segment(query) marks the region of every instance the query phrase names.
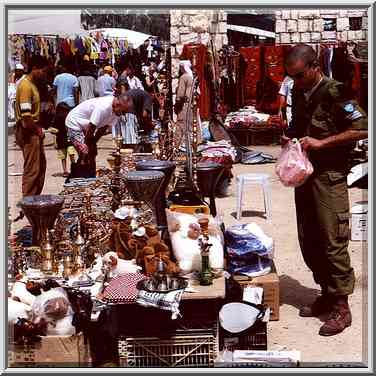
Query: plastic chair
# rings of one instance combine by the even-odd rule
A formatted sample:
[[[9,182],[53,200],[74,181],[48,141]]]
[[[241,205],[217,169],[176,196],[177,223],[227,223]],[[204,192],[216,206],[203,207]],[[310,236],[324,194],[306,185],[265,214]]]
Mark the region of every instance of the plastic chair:
[[[238,175],[236,179],[237,183],[237,201],[236,218],[239,220],[241,217],[242,212],[243,196],[244,187],[251,184],[258,184],[262,186],[264,198],[264,204],[267,221],[271,221],[271,200],[269,179],[270,175],[262,173],[248,173],[244,174]]]

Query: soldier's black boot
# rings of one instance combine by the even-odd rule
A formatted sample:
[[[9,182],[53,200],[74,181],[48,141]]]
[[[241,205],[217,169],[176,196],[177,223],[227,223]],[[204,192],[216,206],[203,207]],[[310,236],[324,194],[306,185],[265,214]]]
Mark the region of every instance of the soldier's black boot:
[[[352,317],[349,305],[348,304],[348,300],[347,296],[339,296],[335,298],[333,307],[326,322],[322,326],[319,331],[319,335],[326,336],[330,336],[338,334],[342,332],[346,328],[350,326],[352,321]]]
[[[331,312],[332,306],[332,296],[327,294],[317,297],[316,299],[311,306],[303,306],[299,311],[299,316],[304,317],[317,317],[323,314]]]

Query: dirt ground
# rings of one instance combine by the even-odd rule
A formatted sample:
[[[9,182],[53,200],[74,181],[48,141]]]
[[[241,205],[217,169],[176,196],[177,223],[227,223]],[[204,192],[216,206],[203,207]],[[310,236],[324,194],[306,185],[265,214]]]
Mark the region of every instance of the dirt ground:
[[[367,273],[367,242],[350,242],[349,250],[356,277],[356,284],[354,293],[350,298],[354,323],[342,333],[333,337],[322,337],[317,334],[322,322],[319,318],[302,318],[298,316],[299,307],[314,300],[319,291],[313,280],[310,272],[305,265],[298,244],[293,193],[293,189],[283,187],[274,174],[274,164],[258,165],[244,165],[238,164],[233,167],[234,176],[249,172],[260,172],[269,173],[271,177],[272,213],[272,222],[267,222],[264,216],[262,189],[258,186],[250,186],[246,192],[241,223],[255,222],[262,227],[265,233],[273,238],[275,243],[275,262],[280,281],[280,320],[268,323],[268,350],[297,350],[301,352],[301,360],[307,366],[320,366],[324,362],[367,363],[367,345],[368,341],[367,308],[368,280]],[[15,173],[22,173],[23,160],[21,151],[14,144],[14,136],[9,136],[8,169],[8,204],[11,208],[11,214],[14,219],[19,210],[16,206],[21,197],[21,174],[11,175]],[[61,164],[56,157],[56,151],[53,146],[51,136],[47,136],[45,142],[46,146],[47,166],[46,181],[43,193],[57,194],[62,190],[63,178],[51,176],[61,171]],[[229,226],[238,222],[235,218],[236,199],[235,192],[235,179],[233,179],[230,197],[217,199],[217,207],[224,220],[225,225]],[[106,166],[106,157],[112,148],[112,141],[108,138],[103,138],[100,143],[97,166]],[[367,191],[354,188],[349,191],[351,207],[357,201],[367,200]],[[276,146],[258,146],[251,149],[259,149],[276,156],[280,149]],[[29,223],[24,219],[12,225],[13,232]]]

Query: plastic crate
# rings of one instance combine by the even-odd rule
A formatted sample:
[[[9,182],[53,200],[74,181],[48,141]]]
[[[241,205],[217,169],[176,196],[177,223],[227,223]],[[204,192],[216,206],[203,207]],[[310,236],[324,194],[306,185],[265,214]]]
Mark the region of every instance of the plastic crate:
[[[219,329],[219,336],[220,350],[222,350],[226,347],[229,351],[240,350],[267,350],[267,322],[259,322],[252,327],[240,333],[233,334],[227,331],[222,328]]]
[[[214,367],[214,361],[217,355],[218,347],[218,337],[212,330],[196,332],[175,335],[168,338],[152,337],[123,337],[118,340],[119,362],[121,367],[147,368],[164,367]]]

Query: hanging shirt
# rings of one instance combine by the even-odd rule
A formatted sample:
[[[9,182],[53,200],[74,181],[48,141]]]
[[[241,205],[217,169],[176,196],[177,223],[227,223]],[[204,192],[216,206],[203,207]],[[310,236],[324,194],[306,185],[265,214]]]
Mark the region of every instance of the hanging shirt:
[[[84,101],[70,111],[65,122],[66,126],[71,129],[77,131],[85,131],[89,127],[89,123],[95,125],[97,129],[107,126],[114,127],[120,118],[112,111],[113,96],[106,96],[104,97],[94,98]]]
[[[57,90],[57,99],[56,104],[64,102],[70,106],[70,107],[74,107],[76,105],[75,101],[74,94],[75,89],[79,87],[79,83],[77,78],[73,75],[69,73],[63,73],[56,76],[53,83]]]
[[[116,83],[115,79],[111,76],[109,74],[105,73],[105,74],[99,77],[98,80],[98,85],[100,93],[100,96],[107,96],[111,95],[112,96],[114,92],[114,88],[116,84]]]

